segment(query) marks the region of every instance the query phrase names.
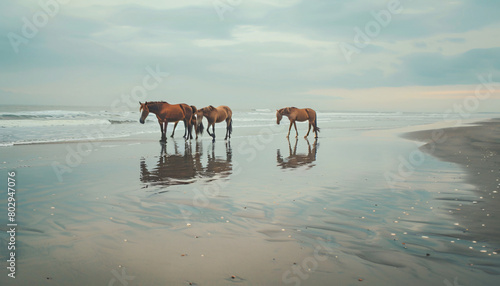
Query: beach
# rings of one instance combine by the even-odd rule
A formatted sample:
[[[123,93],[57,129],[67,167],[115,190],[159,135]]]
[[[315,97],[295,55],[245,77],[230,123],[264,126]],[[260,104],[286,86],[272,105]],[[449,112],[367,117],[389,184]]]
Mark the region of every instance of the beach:
[[[490,120],[470,125],[434,131],[420,125],[435,122],[435,117],[401,125],[402,114],[386,116],[378,123],[368,126],[377,115],[366,115],[365,121],[349,120],[362,115],[343,115],[342,120],[323,120],[319,112],[320,138],[303,139],[307,125],[298,122],[299,136],[287,138],[288,120],[277,125],[272,121],[274,114],[268,110],[263,121],[250,115],[236,122],[231,140],[223,141],[224,127],[217,125],[215,142],[207,135],[187,141],[182,138],[182,127],[163,145],[158,142],[160,135],[155,124],[140,126],[134,113],[130,128],[152,131],[110,138],[96,138],[12,144],[0,147],[2,184],[7,185],[8,172],[16,172],[16,278],[9,277],[7,266],[0,269],[0,284],[5,285],[333,285],[495,285],[499,274],[498,197],[500,120]],[[7,211],[2,217],[0,250],[1,260],[8,260]],[[7,205],[7,194],[1,198],[2,205]]]
[[[500,189],[500,161],[498,155],[500,151],[500,119],[492,119],[487,121],[482,121],[472,125],[458,128],[446,128],[434,130],[424,130],[405,134],[405,138],[427,142],[420,148],[425,152],[443,161],[457,164],[464,172],[463,179],[470,185],[475,195],[471,197],[480,199],[472,199],[473,204],[470,204],[470,192],[465,196],[457,196],[452,204],[460,203],[453,214],[466,226],[463,237],[475,237],[477,241],[483,241],[492,242],[496,244],[500,243],[500,228],[495,218],[500,214],[498,210],[499,198],[497,194]],[[438,140],[433,140],[433,134],[442,134]]]

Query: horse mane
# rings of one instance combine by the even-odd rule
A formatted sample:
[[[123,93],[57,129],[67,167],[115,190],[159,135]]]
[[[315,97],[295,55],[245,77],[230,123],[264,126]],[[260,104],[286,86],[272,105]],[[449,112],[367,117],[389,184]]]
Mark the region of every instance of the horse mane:
[[[164,101],[152,101],[148,102],[145,102],[145,105],[148,106],[149,110],[152,112],[154,111],[155,113],[158,109],[158,105],[161,104],[168,104],[168,102]]]
[[[168,105],[168,102],[164,101],[148,101],[150,102],[145,102],[146,105],[153,104],[167,103]]]
[[[286,108],[282,108],[278,110],[279,113],[283,115],[288,114],[290,113],[292,109],[298,109],[295,107],[284,107]]]

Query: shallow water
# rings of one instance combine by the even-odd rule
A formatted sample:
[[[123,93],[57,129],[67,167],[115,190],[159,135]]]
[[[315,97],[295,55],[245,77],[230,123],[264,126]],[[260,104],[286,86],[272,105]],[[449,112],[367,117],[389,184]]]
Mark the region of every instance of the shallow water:
[[[158,143],[159,134],[154,133],[101,142],[21,145],[2,148],[3,172],[16,169],[18,184],[18,271],[17,285],[49,284],[54,285],[120,285],[120,276],[132,285],[190,285],[332,285],[358,285],[361,281],[375,285],[401,284],[414,285],[495,285],[500,264],[494,251],[500,248],[498,241],[477,241],[474,233],[464,231],[460,217],[452,212],[459,204],[471,206],[476,199],[472,186],[464,183],[464,171],[458,166],[437,160],[417,150],[419,144],[401,139],[391,132],[377,132],[377,128],[337,128],[337,123],[323,122],[319,139],[285,138],[287,126],[254,127],[238,128],[229,144],[218,138],[213,144],[207,135],[196,141],[169,138],[165,147]],[[389,171],[397,175],[403,159],[413,155],[424,159],[400,181],[391,184],[386,178]],[[74,165],[58,178],[53,167],[54,163],[68,165],[68,161]],[[11,282],[3,269],[0,273],[0,282]],[[0,249],[6,249],[6,236],[4,232]],[[298,124],[300,134],[304,134],[305,124]],[[223,130],[217,128],[217,135],[222,136]]]

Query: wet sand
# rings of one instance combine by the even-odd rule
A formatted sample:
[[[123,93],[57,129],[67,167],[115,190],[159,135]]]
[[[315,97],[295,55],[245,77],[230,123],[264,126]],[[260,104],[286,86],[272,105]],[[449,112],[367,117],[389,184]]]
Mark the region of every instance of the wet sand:
[[[500,214],[500,197],[498,193],[500,186],[500,119],[493,119],[486,121],[478,122],[467,126],[456,128],[446,128],[434,130],[426,130],[409,133],[404,135],[405,138],[427,142],[421,148],[421,150],[443,161],[457,164],[465,173],[463,177],[466,182],[471,185],[470,189],[476,195],[471,198],[457,196],[450,205],[454,207],[453,213],[462,223],[464,230],[463,237],[470,237],[477,241],[490,242],[500,246],[500,225],[498,221]]]
[[[500,247],[495,224],[497,212],[488,207],[494,204],[492,184],[481,185],[486,178],[494,180],[498,178],[498,154],[488,153],[488,167],[476,154],[478,168],[471,172],[461,167],[463,161],[452,153],[433,152],[403,180],[391,185],[386,176],[388,172],[397,173],[402,159],[419,149],[414,142],[399,138],[397,133],[349,129],[339,130],[324,124],[319,139],[285,138],[286,126],[263,129],[239,129],[228,143],[219,138],[214,144],[207,136],[186,143],[182,138],[169,139],[165,147],[158,143],[158,134],[100,142],[28,145],[8,147],[2,150],[2,184],[6,179],[6,171],[17,170],[18,238],[16,280],[8,278],[6,267],[0,270],[1,285],[145,285],[333,285],[402,285],[455,285],[495,285],[500,264],[494,251]],[[497,127],[496,123],[481,131],[473,131],[472,150],[476,145],[496,153],[493,138],[481,143],[479,134]],[[460,144],[461,128],[446,132],[450,139],[446,144]],[[7,234],[2,230],[0,248],[1,259],[6,260]],[[468,223],[480,219],[489,227],[476,227]],[[488,173],[488,177],[475,177],[475,171]],[[425,140],[425,132],[414,134],[419,140]],[[490,216],[476,214],[482,206]],[[304,133],[305,125],[298,124],[299,132]],[[438,161],[439,153],[450,160]],[[444,145],[435,149],[451,151]]]

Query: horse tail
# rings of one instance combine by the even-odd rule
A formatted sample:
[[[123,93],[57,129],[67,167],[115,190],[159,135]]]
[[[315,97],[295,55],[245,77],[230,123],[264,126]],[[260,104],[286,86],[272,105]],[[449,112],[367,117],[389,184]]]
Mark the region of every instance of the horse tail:
[[[318,127],[317,126],[317,115],[315,112],[314,127],[314,131],[316,132],[320,132],[320,128]]]
[[[317,126],[317,115],[315,111],[311,109],[307,108],[305,110],[307,113],[309,117],[311,117],[311,113],[314,113],[314,124],[313,129],[314,127],[313,131],[316,132],[320,132],[320,128],[318,127]]]
[[[229,134],[233,133],[232,132],[232,111],[228,106],[224,106],[224,108],[226,111],[228,115],[229,120],[230,120],[228,128]]]
[[[190,107],[191,107],[193,115],[197,112],[197,108],[195,106],[191,105]]]

